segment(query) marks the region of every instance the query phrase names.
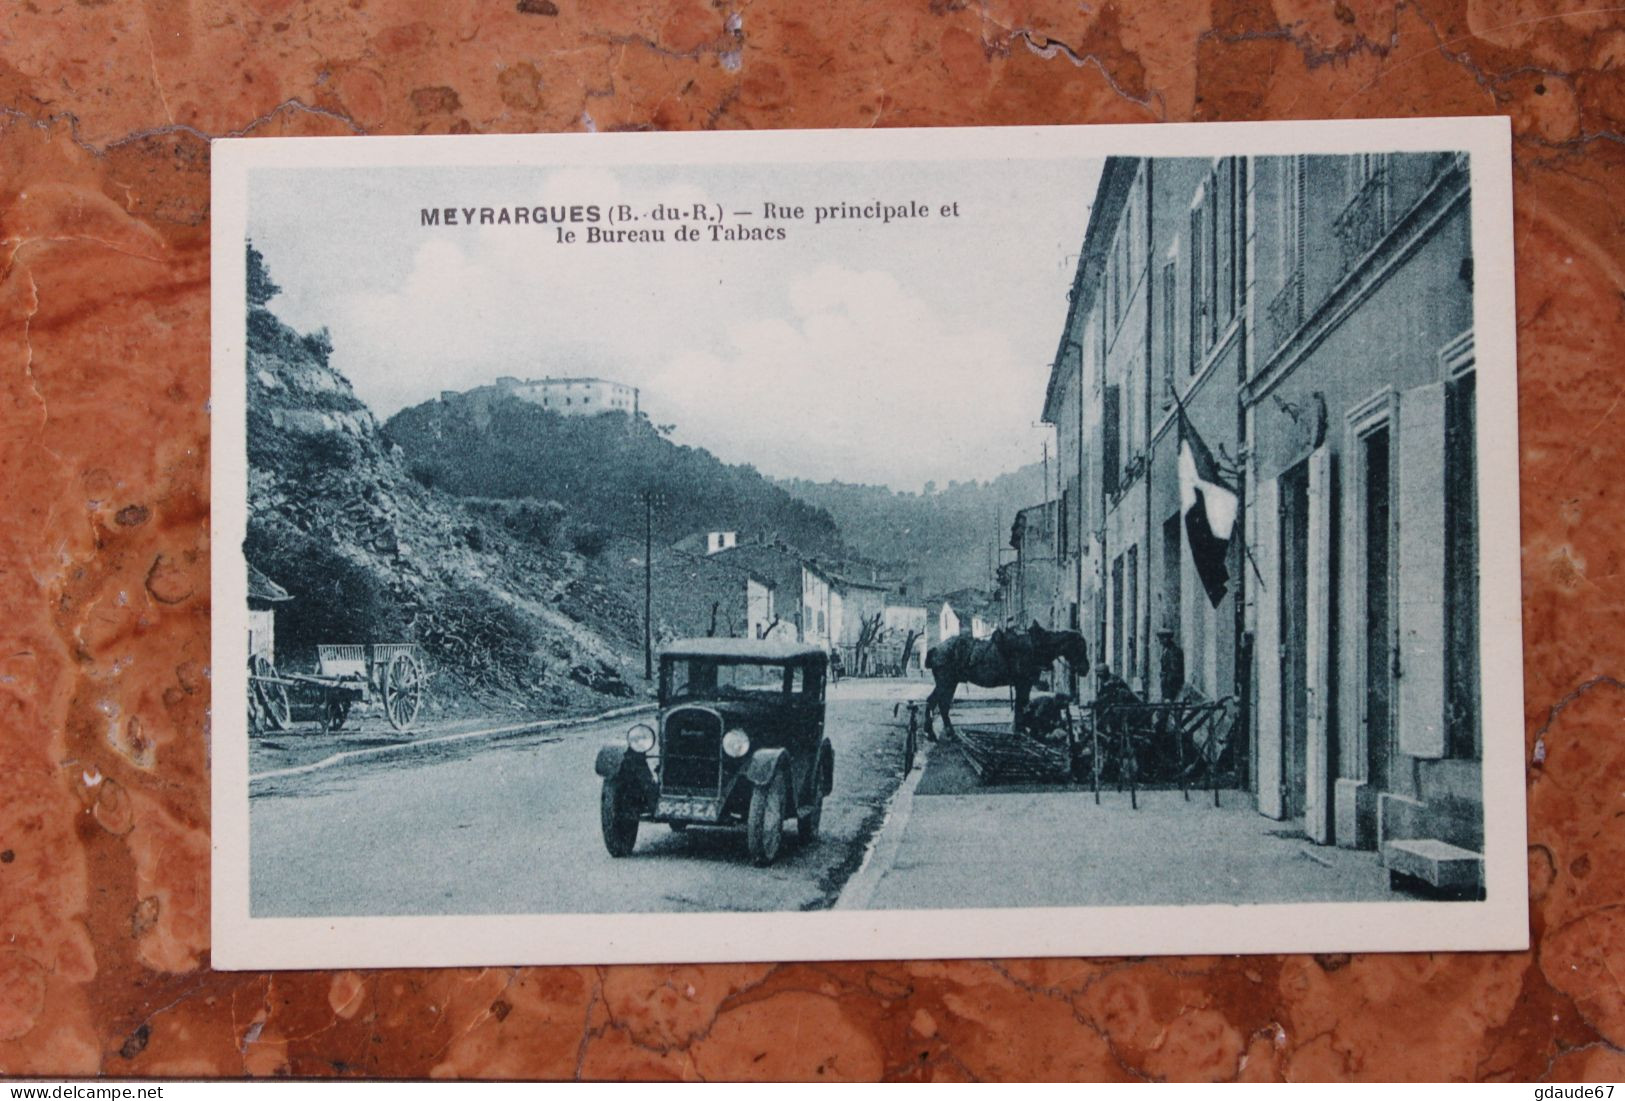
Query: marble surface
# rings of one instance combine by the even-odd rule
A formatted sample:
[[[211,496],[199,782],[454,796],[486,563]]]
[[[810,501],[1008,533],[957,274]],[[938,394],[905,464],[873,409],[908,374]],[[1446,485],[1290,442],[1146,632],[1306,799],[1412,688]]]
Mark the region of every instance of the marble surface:
[[[1625,611],[1620,598],[1621,337],[1625,334],[1625,15],[1603,6],[1544,0],[1430,0],[1403,4],[1276,0],[1091,5],[1021,0],[803,4],[525,0],[514,3],[18,0],[0,11],[0,777],[0,1072],[11,1074],[794,1078],[1615,1078],[1625,1075],[1625,905],[1625,807]],[[373,134],[1214,120],[1506,113],[1514,126],[1532,919],[1538,946],[1529,953],[245,974],[209,970],[208,632],[209,138],[224,135]]]

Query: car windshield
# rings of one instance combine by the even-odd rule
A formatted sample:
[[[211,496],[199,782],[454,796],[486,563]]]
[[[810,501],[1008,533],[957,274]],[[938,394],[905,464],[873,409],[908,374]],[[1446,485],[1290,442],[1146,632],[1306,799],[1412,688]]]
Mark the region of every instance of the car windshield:
[[[787,697],[804,689],[802,671],[799,667],[709,658],[668,659],[663,665],[663,694],[668,701],[723,697],[756,698],[778,695]]]

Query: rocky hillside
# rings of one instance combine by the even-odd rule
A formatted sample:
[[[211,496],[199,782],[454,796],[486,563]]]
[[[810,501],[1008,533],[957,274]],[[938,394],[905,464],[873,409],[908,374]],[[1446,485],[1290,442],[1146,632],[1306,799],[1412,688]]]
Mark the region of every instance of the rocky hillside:
[[[410,478],[399,449],[385,440],[371,411],[357,399],[348,381],[329,366],[326,334],[297,335],[259,304],[250,308],[248,351],[249,526],[245,550],[248,560],[293,595],[277,609],[277,660],[284,669],[312,668],[317,642],[415,641],[423,645],[432,675],[430,716],[498,709],[540,713],[597,711],[642,691],[641,656],[626,642],[628,609],[572,599],[593,567],[590,557],[557,543],[555,518],[533,503],[463,502]]]

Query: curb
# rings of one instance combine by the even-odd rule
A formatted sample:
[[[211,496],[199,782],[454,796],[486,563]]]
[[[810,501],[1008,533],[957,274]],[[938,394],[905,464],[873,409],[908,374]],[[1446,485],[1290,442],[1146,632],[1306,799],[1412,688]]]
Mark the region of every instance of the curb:
[[[911,814],[915,790],[923,778],[933,746],[940,744],[921,740],[916,755],[916,767],[895,792],[882,824],[872,837],[859,868],[846,882],[831,909],[836,910],[867,910],[874,894],[880,883],[894,866]]]
[[[654,702],[614,709],[596,715],[550,720],[540,720],[500,727],[454,733],[431,738],[341,752],[311,763],[250,775],[249,784],[297,775],[307,774],[354,760],[419,749],[430,746],[480,738],[490,738],[510,734],[538,732],[585,726],[655,710]]]

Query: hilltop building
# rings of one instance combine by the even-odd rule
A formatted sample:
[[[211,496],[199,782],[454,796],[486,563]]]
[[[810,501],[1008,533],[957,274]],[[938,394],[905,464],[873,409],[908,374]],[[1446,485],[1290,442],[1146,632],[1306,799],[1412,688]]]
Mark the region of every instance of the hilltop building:
[[[638,389],[616,381],[586,377],[548,377],[522,380],[511,376],[496,379],[496,387],[507,394],[529,401],[564,416],[587,416],[610,412],[622,412],[635,418],[639,413],[640,393]]]

